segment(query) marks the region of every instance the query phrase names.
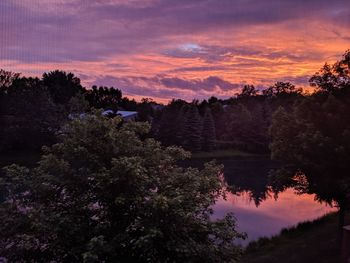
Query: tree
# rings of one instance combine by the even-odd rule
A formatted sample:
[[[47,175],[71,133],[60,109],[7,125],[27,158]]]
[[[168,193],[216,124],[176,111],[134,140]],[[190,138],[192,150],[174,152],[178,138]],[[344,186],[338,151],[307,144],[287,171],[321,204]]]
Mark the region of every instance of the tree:
[[[183,126],[181,123],[181,128],[180,130],[177,121],[178,117],[179,119],[179,114],[181,114],[181,110],[184,105],[187,105],[187,102],[180,100],[172,100],[162,111],[158,124],[153,123],[154,125],[158,125],[160,127],[157,131],[156,138],[162,142],[165,146],[174,145],[183,145],[179,143],[179,136],[183,136],[179,133]]]
[[[0,70],[0,92],[5,92],[7,88],[11,86],[13,82],[19,78],[21,74],[8,71],[1,69]]]
[[[344,53],[344,54],[341,60],[331,65],[327,63],[322,67],[320,71],[319,71],[311,77],[309,81],[311,86],[316,87],[319,91],[323,92],[332,93],[338,92],[345,89],[350,89],[350,49]]]
[[[231,214],[217,221],[209,219],[212,212],[211,207],[219,196],[223,194],[223,183],[217,175],[222,168],[210,163],[206,164],[203,170],[177,167],[176,162],[188,157],[188,153],[177,147],[163,148],[155,139],[142,139],[149,129],[149,125],[145,123],[126,123],[121,125],[121,118],[104,118],[100,112],[82,119],[75,119],[61,130],[60,142],[46,149],[37,167],[33,169],[13,165],[6,168],[5,175],[0,182],[0,187],[6,188],[5,201],[0,204],[0,254],[12,262],[185,262],[236,262],[241,250],[232,242],[237,238],[245,237],[236,231],[235,221]]]
[[[265,90],[263,90],[263,95],[268,96],[276,96],[290,94],[300,94],[302,93],[302,89],[297,89],[294,85],[289,82],[277,82],[272,86]]]
[[[223,138],[232,142],[235,146],[237,148],[244,150],[249,150],[250,146],[252,126],[253,124],[253,117],[250,111],[245,105],[241,104],[235,104],[237,105],[232,105],[228,107],[224,120],[225,130]]]
[[[184,104],[181,108],[176,118],[176,129],[175,133],[176,145],[184,146],[185,134],[185,125],[188,112],[190,106],[186,104]]]
[[[305,174],[308,181],[308,187],[302,189],[312,193],[316,193],[319,199],[330,203],[334,201],[338,204],[340,211],[339,226],[343,226],[344,220],[345,210],[349,208],[350,178],[349,174],[350,152],[350,143],[349,139],[350,131],[349,119],[350,109],[348,101],[343,101],[330,94],[326,98],[317,96],[306,98],[301,102],[296,105],[292,112],[287,112],[281,108],[274,114],[273,121],[270,130],[272,139],[271,148],[272,159],[284,161],[288,165],[292,167],[296,171],[300,171]]]
[[[89,104],[87,100],[85,98],[84,94],[80,93],[78,93],[68,101],[68,109],[69,113],[78,114],[85,113],[89,108]]]
[[[8,100],[7,97],[8,89],[16,79],[18,79],[20,75],[19,73],[15,73],[1,69],[0,70],[0,127],[6,127],[6,122],[5,118],[7,111]],[[2,147],[1,147],[4,143],[3,139],[6,135],[5,129],[0,129],[0,152]]]
[[[237,94],[237,97],[240,98],[244,98],[248,97],[255,96],[257,95],[257,91],[253,85],[245,85],[242,90],[240,94]]]
[[[215,129],[215,124],[213,118],[213,117],[209,108],[207,108],[203,120],[202,139],[202,149],[206,151],[211,151],[215,149],[216,134]]]
[[[213,96],[212,96],[208,99],[208,103],[211,104],[213,104],[218,102],[218,98],[217,98]]]
[[[153,103],[153,99],[149,98],[142,98],[141,101],[141,103],[138,103],[137,107],[138,119],[140,121],[149,121],[149,123],[152,119],[154,114],[153,106],[151,105],[157,105],[154,101]]]
[[[210,107],[212,115],[214,120],[216,136],[217,138],[221,138],[224,132],[224,119],[225,111],[223,106],[220,102],[216,102],[212,104],[211,103]]]
[[[122,91],[113,87],[106,87],[100,86],[102,87],[97,88],[97,86],[93,86],[91,90],[87,90],[86,95],[86,97],[89,102],[91,107],[98,109],[108,109],[117,111],[120,106],[122,99]]]
[[[186,115],[185,124],[184,122],[183,144],[185,149],[195,152],[201,150],[201,140],[202,122],[201,117],[199,114],[198,109],[196,105],[191,104],[188,109]]]
[[[54,134],[63,122],[65,117],[62,107],[54,104],[42,82],[37,78],[23,78],[16,78],[7,89],[1,102],[0,118],[3,126],[7,129],[1,129],[2,133],[0,139],[0,151],[17,150],[38,150],[45,144],[51,144],[54,140]]]
[[[84,91],[81,85],[79,78],[72,73],[67,73],[63,71],[56,70],[48,73],[43,74],[42,80],[52,98],[54,102],[59,104],[66,105],[70,99],[78,93]]]

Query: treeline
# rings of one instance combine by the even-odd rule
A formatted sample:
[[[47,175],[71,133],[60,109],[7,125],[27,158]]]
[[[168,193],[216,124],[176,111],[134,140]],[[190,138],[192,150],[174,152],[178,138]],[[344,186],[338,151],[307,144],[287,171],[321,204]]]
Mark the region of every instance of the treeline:
[[[200,101],[194,101],[191,103],[181,100],[173,100],[154,118],[153,125],[154,136],[165,145],[182,145],[186,150],[197,151],[201,150],[208,151],[216,149],[222,149],[233,148],[253,152],[264,153],[269,151],[269,147],[270,140],[268,131],[271,124],[273,112],[280,106],[290,109],[295,102],[305,96],[301,89],[297,89],[293,84],[286,82],[277,82],[276,84],[261,92],[251,85],[244,86],[241,92],[234,97],[224,100],[212,97],[207,100]]]
[[[337,77],[332,72],[341,61],[345,62],[349,52],[346,52],[342,60],[334,65],[326,65],[310,79],[310,85],[316,88],[316,92],[307,94],[289,82],[278,82],[264,90],[258,90],[252,85],[245,85],[240,92],[228,99],[219,99],[214,97],[201,101],[196,100],[190,103],[183,100],[173,100],[166,106],[158,104],[150,99],[144,99],[140,102],[124,97],[121,90],[111,87],[100,87],[94,86],[90,89],[84,88],[81,84],[80,79],[73,74],[57,70],[43,74],[42,78],[22,78],[19,74],[0,70],[0,124],[2,128],[0,136],[0,151],[31,149],[38,150],[44,145],[51,145],[55,140],[55,134],[63,124],[67,121],[70,114],[88,112],[92,109],[138,111],[138,120],[150,122],[152,127],[150,135],[160,141],[166,146],[179,145],[192,152],[201,151],[211,151],[217,149],[238,149],[244,151],[259,153],[268,153],[270,149],[271,137],[269,131],[272,121],[274,112],[281,107],[288,112],[293,110],[294,106],[304,99],[322,97],[325,91],[333,95],[339,93],[339,89],[333,87],[341,84],[335,82],[343,81],[347,71],[342,72],[342,77]]]
[[[193,151],[234,148],[244,151],[259,153],[268,153],[275,144],[272,140],[271,126],[273,122],[275,112],[298,112],[298,118],[310,118],[302,128],[306,128],[317,120],[316,126],[329,126],[329,130],[333,127],[339,127],[350,122],[348,109],[349,101],[349,69],[350,51],[346,51],[341,60],[331,65],[326,63],[323,67],[310,78],[309,83],[315,89],[313,93],[306,93],[301,89],[288,82],[278,82],[264,90],[257,90],[253,85],[247,85],[235,96],[225,100],[212,97],[206,100],[189,103],[182,100],[173,100],[165,107],[161,113],[155,116],[153,123],[154,136],[165,145],[182,145],[185,149]],[[322,122],[329,119],[328,125]],[[288,128],[292,131],[296,129],[292,127]],[[299,147],[302,142],[294,146]],[[339,133],[337,138],[342,138]]]
[[[81,80],[73,74],[58,70],[43,74],[42,78],[22,77],[20,74],[3,70],[0,71],[0,152],[8,151],[33,150],[38,150],[44,145],[50,145],[55,142],[55,134],[63,124],[67,121],[70,114],[89,112],[93,108],[107,110],[121,110],[138,111],[139,120],[146,121],[150,119],[157,104],[150,99],[144,99],[141,103],[123,96],[121,90],[111,87],[100,87],[94,86],[90,89],[84,88],[81,84]]]

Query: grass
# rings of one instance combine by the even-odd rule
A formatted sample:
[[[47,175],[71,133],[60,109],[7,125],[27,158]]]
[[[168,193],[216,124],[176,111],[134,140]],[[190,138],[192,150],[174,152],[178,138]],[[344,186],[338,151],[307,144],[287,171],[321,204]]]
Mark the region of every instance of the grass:
[[[297,263],[312,262],[325,263],[340,262],[340,253],[338,239],[338,213],[332,213],[314,221],[301,223],[295,227],[282,230],[280,234],[271,238],[262,238],[249,244],[241,261],[245,263],[272,263],[277,262],[292,263],[299,262]]]
[[[267,155],[244,152],[236,149],[227,149],[225,150],[219,150],[208,152],[197,152],[192,154],[192,159],[196,159],[223,158],[227,158],[234,157],[232,158],[239,157],[254,157],[269,156]]]

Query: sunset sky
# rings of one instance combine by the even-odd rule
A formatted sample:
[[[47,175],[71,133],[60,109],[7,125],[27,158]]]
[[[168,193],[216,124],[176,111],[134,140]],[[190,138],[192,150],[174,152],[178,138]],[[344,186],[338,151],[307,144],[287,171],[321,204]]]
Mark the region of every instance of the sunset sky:
[[[166,101],[172,98],[199,99],[215,96],[224,98],[232,96],[245,84],[253,84],[260,88],[266,87],[277,81],[290,81],[299,86],[307,86],[308,78],[326,62],[335,62],[350,46],[350,0],[142,0],[0,0],[0,68],[13,71],[21,72],[26,76],[40,76],[43,72],[58,69],[70,71],[80,77],[87,88],[93,85],[105,85],[120,88],[126,96],[137,98],[151,97],[159,101]]]

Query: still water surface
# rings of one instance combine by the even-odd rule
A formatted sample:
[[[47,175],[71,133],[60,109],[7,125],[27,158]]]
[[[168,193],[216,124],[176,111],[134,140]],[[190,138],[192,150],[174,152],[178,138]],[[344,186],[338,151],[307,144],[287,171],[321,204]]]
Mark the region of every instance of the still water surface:
[[[290,188],[278,195],[278,199],[275,200],[272,193],[263,201],[257,207],[255,204],[250,198],[250,192],[242,192],[238,194],[234,194],[228,193],[227,200],[219,199],[214,208],[214,217],[218,218],[222,217],[229,212],[233,212],[238,221],[238,230],[248,233],[248,239],[241,244],[246,244],[250,241],[254,240],[264,236],[270,237],[279,233],[281,229],[293,226],[301,222],[318,218],[326,214],[337,210],[325,204],[324,205],[314,200],[314,195],[304,194],[300,195],[296,194],[294,190]]]
[[[269,170],[278,168],[280,164],[271,161],[267,159],[260,159],[256,160],[250,159],[223,159],[218,162],[224,164],[224,174],[225,180],[230,186],[234,186],[235,191],[227,194],[227,200],[219,199],[214,207],[214,218],[222,218],[227,212],[233,212],[237,220],[239,230],[248,234],[248,239],[241,243],[246,244],[250,241],[255,240],[261,237],[265,236],[269,237],[278,234],[283,228],[292,227],[303,221],[313,220],[338,209],[315,200],[315,195],[307,194],[297,194],[294,189],[288,188],[284,191],[278,194],[277,198],[270,189],[268,178]],[[192,166],[200,166],[205,160],[190,161]]]

